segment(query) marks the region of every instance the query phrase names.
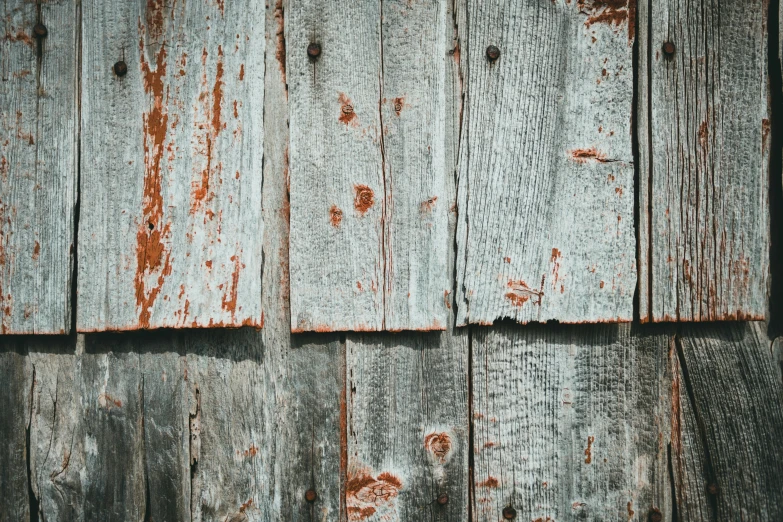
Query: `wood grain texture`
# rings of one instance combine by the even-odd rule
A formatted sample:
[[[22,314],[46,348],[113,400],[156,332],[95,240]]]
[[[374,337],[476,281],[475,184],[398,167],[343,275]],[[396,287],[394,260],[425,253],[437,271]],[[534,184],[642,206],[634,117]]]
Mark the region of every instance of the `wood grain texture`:
[[[514,507],[520,520],[645,520],[653,508],[670,514],[670,491],[665,441],[668,431],[667,336],[654,333],[632,332],[630,326],[557,327],[502,325],[491,329],[476,329],[473,338],[473,358],[474,498],[473,520],[501,521],[503,508]]]
[[[444,110],[445,0],[410,2],[399,0],[375,1],[349,9],[332,2],[292,2],[286,24],[288,80],[290,89],[291,156],[291,326],[293,331],[315,331],[444,330],[447,312],[442,294],[450,289],[446,267],[447,223],[444,187]],[[305,50],[312,41],[321,45],[323,53],[316,59],[309,58]]]
[[[0,503],[0,520],[29,520],[30,515],[29,508],[26,451],[27,431],[30,414],[30,392],[33,378],[32,369],[26,354],[9,351],[0,354],[0,381],[3,385],[0,395],[0,414],[3,420],[0,425],[0,495],[3,500]]]
[[[749,520],[770,521],[783,519],[783,456],[779,450],[781,434],[783,430],[783,391],[770,351],[771,344],[765,333],[764,323],[745,323],[740,324],[696,326],[684,329],[678,345],[682,374],[680,386],[686,392],[693,413],[681,430],[699,443],[703,467],[700,471],[704,481],[692,481],[681,488],[677,503],[682,503],[682,497],[701,507],[695,520]]]
[[[706,3],[696,0],[663,0],[640,5],[639,93],[640,179],[640,235],[639,250],[640,314],[643,321],[697,321],[765,319],[769,272],[768,142],[769,132],[766,37],[767,1]],[[663,42],[671,42],[676,47],[671,57],[662,50]]]
[[[203,0],[185,3],[144,2],[132,0],[110,3],[93,0],[84,3],[81,198],[77,327],[81,331],[149,329],[163,327],[261,326],[262,217],[261,204],[263,148],[264,5],[249,0],[228,3]],[[128,74],[119,78],[112,70],[118,59],[127,62]]]
[[[475,2],[461,1],[467,15],[461,52],[465,67],[465,98],[459,166],[458,293],[458,324],[487,324],[504,317],[523,323],[554,319],[565,323],[631,321],[636,280],[633,220],[633,160],[631,142],[631,116],[633,87],[632,46],[634,38],[635,2],[586,0]],[[495,63],[486,59],[487,46],[496,45],[502,53]]]
[[[20,0],[8,0],[0,8],[3,27],[0,33],[0,185],[0,334],[57,334],[69,332],[71,324],[71,284],[77,169],[78,117],[79,1],[61,0],[38,3]],[[37,40],[32,30],[38,22],[48,27],[48,36]]]

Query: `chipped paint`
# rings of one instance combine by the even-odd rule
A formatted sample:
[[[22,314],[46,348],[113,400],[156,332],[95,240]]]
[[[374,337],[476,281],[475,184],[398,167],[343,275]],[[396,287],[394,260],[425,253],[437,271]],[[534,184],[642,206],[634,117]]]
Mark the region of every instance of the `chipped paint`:
[[[537,298],[534,304],[540,305],[544,294],[542,291],[537,291],[530,288],[525,281],[521,280],[510,281],[506,284],[509,289],[505,295],[506,299],[510,301],[513,306],[522,307],[526,302],[532,298]]]
[[[389,472],[383,472],[374,477],[369,469],[359,469],[348,473],[345,489],[347,512],[349,521],[362,521],[377,514],[381,521],[395,515],[396,500],[403,485],[400,478]]]
[[[360,216],[365,215],[370,208],[374,205],[374,191],[366,185],[360,184],[356,184],[354,187],[355,196],[354,197],[354,207]]]
[[[338,228],[342,221],[343,217],[343,213],[341,209],[335,205],[332,205],[329,210],[330,222],[333,227]]]
[[[592,446],[594,442],[595,438],[592,436],[588,436],[587,441],[587,447],[584,452],[585,456],[586,456],[585,460],[585,464],[591,464],[592,460]]]

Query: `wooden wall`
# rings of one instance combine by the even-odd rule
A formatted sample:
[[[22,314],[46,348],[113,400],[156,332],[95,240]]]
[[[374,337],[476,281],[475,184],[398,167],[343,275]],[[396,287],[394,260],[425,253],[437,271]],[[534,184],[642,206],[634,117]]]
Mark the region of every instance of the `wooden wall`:
[[[7,0],[3,7],[0,155],[0,521],[316,521],[735,521],[783,521],[783,354],[780,280],[783,276],[782,101],[777,0],[711,3],[682,0],[533,0],[319,1]],[[497,45],[501,57],[488,59],[487,46]]]

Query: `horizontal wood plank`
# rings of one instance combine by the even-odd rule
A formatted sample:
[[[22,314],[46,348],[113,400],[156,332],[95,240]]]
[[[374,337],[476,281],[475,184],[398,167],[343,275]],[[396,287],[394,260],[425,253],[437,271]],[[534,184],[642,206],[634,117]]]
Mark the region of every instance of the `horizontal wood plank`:
[[[263,151],[264,5],[249,0],[228,3],[203,0],[183,3],[124,1],[110,3],[93,0],[84,3],[81,198],[77,326],[80,331],[126,330],[174,327],[261,326],[262,217],[261,200]],[[127,74],[118,76],[113,68],[120,61],[126,64]]]
[[[79,2],[75,0],[39,3],[20,0],[9,0],[0,7],[3,25],[0,35],[0,216],[0,334],[62,334],[71,330],[71,283],[74,247],[74,218],[76,191],[79,111],[78,113]],[[41,23],[43,30],[38,37],[33,29]]]
[[[640,193],[640,239],[639,248],[640,314],[643,321],[763,320],[766,316],[769,269],[769,183],[768,164],[770,123],[768,106],[766,21],[768,1],[704,3],[699,0],[663,0],[640,6],[640,26],[644,32],[639,49]]]
[[[634,40],[635,2],[509,0],[489,3],[461,0],[466,16],[460,56],[465,65],[464,107],[459,165],[458,294],[458,324],[492,324],[496,319],[509,318],[522,323],[552,320],[568,323],[631,321],[636,283],[633,168],[631,121],[633,86],[632,45]],[[494,60],[488,59],[488,48],[495,45],[500,55]]]

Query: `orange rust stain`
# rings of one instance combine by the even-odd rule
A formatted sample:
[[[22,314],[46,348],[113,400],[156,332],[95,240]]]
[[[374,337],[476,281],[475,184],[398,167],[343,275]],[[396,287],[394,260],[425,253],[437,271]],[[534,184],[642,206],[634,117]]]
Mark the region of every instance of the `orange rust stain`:
[[[230,312],[232,319],[232,321],[235,320],[235,315],[237,302],[238,282],[241,270],[245,265],[241,263],[238,255],[233,255],[230,259],[234,264],[230,289],[227,295],[223,297],[221,305],[224,310]]]
[[[219,174],[222,170],[222,163],[213,164],[213,153],[214,146],[221,131],[225,128],[225,124],[222,120],[222,110],[224,79],[224,54],[222,46],[218,46],[215,80],[211,90],[211,104],[209,94],[203,92],[199,98],[204,104],[205,115],[209,123],[198,125],[199,130],[204,131],[204,135],[198,137],[198,142],[205,148],[200,152],[206,159],[206,164],[200,173],[200,178],[199,182],[194,183],[191,192],[191,206],[190,211],[193,215],[202,205],[208,203],[215,194],[210,191],[213,176]],[[206,62],[208,55],[205,47],[202,52],[202,66],[206,68]],[[202,83],[206,84],[206,71],[202,77]]]
[[[244,456],[247,457],[254,457],[258,454],[259,450],[258,447],[251,443],[250,447],[246,450],[244,452]]]
[[[540,305],[544,294],[542,291],[537,291],[530,288],[525,281],[521,280],[516,281],[510,280],[507,285],[511,289],[504,295],[515,307],[521,307],[532,297],[538,298],[538,302],[534,303]]]
[[[277,24],[276,33],[276,43],[275,56],[278,62],[283,84],[286,84],[286,52],[285,29],[284,9],[283,9],[282,0],[277,0],[275,6],[274,17]]]
[[[143,328],[149,327],[152,307],[166,278],[171,272],[171,256],[165,244],[170,234],[170,224],[163,224],[163,209],[161,160],[164,154],[168,123],[168,114],[165,107],[164,95],[168,97],[168,91],[164,83],[166,72],[166,46],[162,44],[158,52],[154,71],[146,60],[144,51],[145,45],[142,37],[140,41],[142,77],[145,91],[152,99],[152,108],[143,114],[144,146],[144,177],[143,184],[142,219],[138,226],[137,234],[135,288],[136,304],[139,311],[139,325]]]
[[[605,162],[607,161],[604,154],[597,151],[595,147],[591,147],[593,148],[575,149],[569,152],[570,158],[574,161],[581,164],[587,163],[589,161]]]
[[[478,487],[483,488],[495,488],[499,487],[499,482],[497,478],[490,476],[484,481],[477,484]]]
[[[624,23],[629,21],[629,14],[635,15],[636,6],[634,1],[624,0],[578,0],[577,3],[580,13],[586,14],[588,17],[584,24],[588,28],[595,24],[604,24],[615,27],[618,27]],[[634,22],[629,22],[629,41],[633,40],[635,31]]]
[[[367,186],[368,185],[358,184],[353,186],[355,194],[354,201],[354,207],[359,214],[360,215],[364,215],[374,204],[374,191]]]
[[[116,408],[122,407],[122,400],[114,398],[107,393],[101,393],[98,398],[98,403],[101,408],[111,409],[113,407],[118,407]]]
[[[146,23],[149,36],[152,41],[156,41],[163,35],[164,27],[164,0],[147,0],[146,17]]]
[[[403,97],[398,97],[393,99],[393,107],[394,111],[397,116],[400,116],[402,111],[405,106],[405,98]]]
[[[440,433],[432,433],[426,436],[424,440],[424,448],[437,459],[441,463],[445,463],[451,451],[452,445],[450,437],[447,433],[444,432]]]
[[[449,297],[451,292],[449,290],[445,290],[444,293],[444,302],[447,309],[451,309],[451,305]]]
[[[434,196],[430,198],[421,203],[421,211],[425,213],[428,212],[432,211],[438,198],[437,196]]]
[[[553,248],[551,252],[551,260],[550,260],[553,265],[552,273],[553,277],[553,288],[557,288],[557,284],[559,279],[560,260],[562,256],[558,248]]]
[[[358,290],[361,291],[363,290],[363,286],[362,286],[361,282],[357,281],[356,285]]]
[[[211,260],[207,260],[206,262],[205,260],[205,264],[207,268],[211,269],[213,265],[213,262]]]
[[[594,441],[594,437],[592,436],[588,436],[588,440],[587,438],[588,443],[587,447],[584,452],[585,456],[586,456],[585,461],[586,464],[590,464],[592,461],[592,445]]]
[[[708,148],[708,144],[709,134],[708,125],[707,121],[704,121],[700,124],[698,134],[701,147],[706,150]]]
[[[393,512],[395,500],[403,486],[401,480],[390,472],[381,472],[377,477],[373,477],[369,470],[361,470],[357,471],[349,471],[346,482],[346,501],[348,521],[359,521],[364,520],[377,513],[383,516]]]
[[[343,217],[343,213],[341,209],[335,205],[332,205],[329,211],[330,218],[330,222],[333,227],[338,228],[340,225]]]
[[[633,506],[633,502],[628,500],[627,504],[627,508],[628,518],[629,521],[633,520],[633,515],[634,517],[635,512],[632,508]]]
[[[31,36],[22,30],[20,29],[15,32],[17,33],[10,32],[6,33],[3,39],[10,42],[21,42],[28,46],[33,47],[35,42]]]
[[[39,258],[40,252],[40,245],[38,241],[34,241],[34,247],[32,257],[33,260],[37,260]]]
[[[506,264],[510,264],[511,262],[511,258],[509,257],[504,257],[503,259]]]
[[[599,287],[602,289],[604,288],[605,284],[605,282],[604,281],[600,281]]]
[[[245,68],[244,64],[241,64],[240,66],[239,77],[239,81],[243,81],[244,80],[245,72]]]
[[[233,112],[234,118],[238,118],[238,103],[235,99],[233,102]]]
[[[0,156],[0,176],[3,180],[3,181],[7,180],[10,168],[8,164],[7,158],[4,156]]]
[[[623,192],[623,188],[621,187],[616,187],[615,190],[616,194],[619,194],[617,195],[622,196]]]
[[[339,93],[338,100],[341,106],[340,111],[339,121],[345,124],[345,125],[358,126],[358,120],[351,100],[343,93]]]
[[[241,508],[239,509],[240,513],[244,513],[253,503],[253,498],[249,499],[239,507]]]
[[[221,13],[221,16],[224,16],[225,4],[225,0],[216,0],[217,7],[218,7]]]

